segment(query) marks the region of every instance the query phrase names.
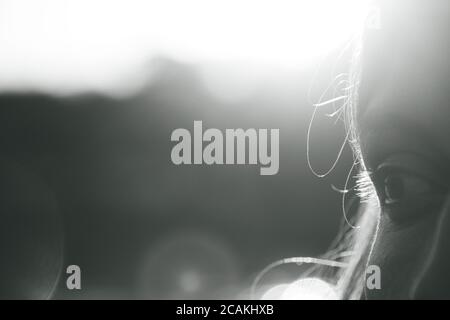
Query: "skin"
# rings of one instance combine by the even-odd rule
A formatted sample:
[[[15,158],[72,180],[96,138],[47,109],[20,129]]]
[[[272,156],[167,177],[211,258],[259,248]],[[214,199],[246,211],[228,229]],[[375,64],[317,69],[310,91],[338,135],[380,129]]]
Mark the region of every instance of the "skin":
[[[418,1],[400,2],[409,14],[401,14],[391,7],[382,6],[383,29],[369,31],[365,40],[365,50],[362,55],[362,72],[358,124],[363,156],[377,191],[380,205],[379,227],[368,264],[379,266],[381,271],[381,290],[366,290],[366,298],[371,299],[450,299],[450,195],[449,191],[450,171],[450,37],[448,25],[448,3],[438,0],[426,9]]]

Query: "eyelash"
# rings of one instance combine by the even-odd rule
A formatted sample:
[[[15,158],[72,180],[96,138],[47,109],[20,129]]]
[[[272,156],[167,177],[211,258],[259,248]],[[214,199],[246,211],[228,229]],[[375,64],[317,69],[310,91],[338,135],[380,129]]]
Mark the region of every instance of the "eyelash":
[[[357,195],[360,199],[361,202],[366,203],[378,198],[376,188],[373,182],[372,178],[373,172],[366,170],[364,170],[356,175],[356,188],[355,188]]]

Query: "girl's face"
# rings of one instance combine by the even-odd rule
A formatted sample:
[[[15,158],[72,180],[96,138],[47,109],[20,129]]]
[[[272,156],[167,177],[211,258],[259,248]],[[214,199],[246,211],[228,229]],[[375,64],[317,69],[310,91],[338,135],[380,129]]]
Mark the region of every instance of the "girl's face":
[[[450,196],[449,191],[450,173],[450,39],[448,21],[449,4],[438,0],[437,5],[422,11],[426,5],[402,15],[395,15],[393,10],[381,11],[385,18],[381,30],[368,31],[366,47],[362,57],[362,72],[360,97],[361,110],[358,120],[362,150],[365,163],[371,173],[381,207],[379,226],[368,263],[379,266],[381,271],[381,289],[366,290],[367,298],[450,298]]]

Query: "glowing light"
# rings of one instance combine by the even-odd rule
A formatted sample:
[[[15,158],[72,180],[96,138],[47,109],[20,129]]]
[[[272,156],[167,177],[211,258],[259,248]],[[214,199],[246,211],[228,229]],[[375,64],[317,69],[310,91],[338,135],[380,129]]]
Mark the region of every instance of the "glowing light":
[[[300,279],[289,285],[279,285],[274,287],[270,289],[263,295],[262,299],[265,300],[269,299],[280,300],[338,300],[339,298],[337,293],[333,286],[322,280],[313,278],[307,278],[305,279]]]
[[[289,284],[282,284],[274,286],[268,290],[262,295],[261,300],[280,300],[280,299],[289,286]]]
[[[0,85],[15,83],[21,85],[29,83],[69,87],[86,86],[100,89],[109,87],[117,82],[123,86],[132,78],[136,81],[140,80],[129,69],[138,70],[152,55],[165,54],[188,61],[218,60],[232,60],[249,61],[275,65],[292,66],[303,64],[315,57],[334,48],[341,43],[362,23],[367,0],[228,0],[224,1],[204,0],[119,0],[115,1],[105,0],[90,1],[86,0],[5,0],[0,3],[0,44],[2,51],[0,58]]]

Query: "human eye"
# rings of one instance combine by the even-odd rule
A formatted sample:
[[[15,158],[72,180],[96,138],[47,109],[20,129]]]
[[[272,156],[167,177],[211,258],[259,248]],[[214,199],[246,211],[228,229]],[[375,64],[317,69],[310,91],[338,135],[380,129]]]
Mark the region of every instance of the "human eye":
[[[387,216],[390,220],[396,223],[406,223],[415,221],[420,218],[432,214],[442,203],[445,187],[438,178],[439,174],[427,162],[412,155],[404,155],[400,157],[396,156],[386,159],[377,169],[373,175],[373,179],[381,206],[383,214]]]

